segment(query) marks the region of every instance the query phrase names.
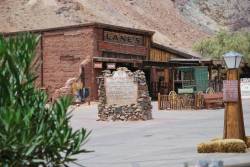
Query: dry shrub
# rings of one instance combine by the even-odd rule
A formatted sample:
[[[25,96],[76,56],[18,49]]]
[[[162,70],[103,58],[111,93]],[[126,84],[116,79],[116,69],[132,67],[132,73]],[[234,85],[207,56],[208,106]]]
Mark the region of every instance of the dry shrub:
[[[209,141],[214,141],[221,140],[223,139],[219,137],[217,138],[212,139]]]
[[[248,148],[250,148],[250,136],[247,136],[246,139],[246,143]]]
[[[198,153],[213,153],[217,152],[228,153],[241,153],[246,152],[247,146],[243,140],[237,139],[215,139],[217,140],[212,140],[208,142],[199,144],[197,148]]]

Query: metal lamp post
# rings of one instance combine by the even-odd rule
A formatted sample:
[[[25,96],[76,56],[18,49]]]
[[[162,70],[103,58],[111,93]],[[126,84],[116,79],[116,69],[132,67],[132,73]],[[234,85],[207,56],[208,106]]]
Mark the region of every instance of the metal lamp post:
[[[240,87],[239,67],[243,56],[240,54],[236,52],[231,51],[231,52],[226,53],[223,57],[227,67],[227,82],[229,86],[224,86],[224,93],[223,98],[226,99],[230,99],[228,100],[224,100],[226,103],[224,117],[224,134],[223,138],[226,139],[241,139],[245,141],[246,140],[243,115],[242,106]],[[231,99],[227,96],[233,96],[234,100],[229,100]],[[227,92],[226,87],[228,88],[229,87],[229,93],[225,92],[226,90]],[[230,85],[230,83],[231,83],[235,82],[234,86]]]

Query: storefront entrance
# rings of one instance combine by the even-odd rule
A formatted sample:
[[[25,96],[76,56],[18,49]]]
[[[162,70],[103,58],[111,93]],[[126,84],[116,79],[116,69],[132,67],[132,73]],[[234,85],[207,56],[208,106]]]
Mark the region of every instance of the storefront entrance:
[[[170,85],[171,87],[169,80],[169,71],[163,68],[160,68],[156,69],[153,67],[145,67],[143,70],[145,73],[146,78],[149,91],[150,97],[151,95],[152,100],[157,100],[158,93],[164,94],[168,94],[170,90]]]

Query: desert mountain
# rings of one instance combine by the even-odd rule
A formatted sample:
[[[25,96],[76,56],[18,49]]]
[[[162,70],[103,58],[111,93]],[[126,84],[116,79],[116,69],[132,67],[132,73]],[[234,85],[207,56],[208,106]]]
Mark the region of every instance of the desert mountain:
[[[0,32],[8,32],[55,27],[93,22],[97,22],[155,31],[154,41],[161,44],[188,51],[190,51],[194,42],[222,28],[237,29],[249,27],[250,23],[250,0],[202,0],[198,1],[192,0],[0,0]]]

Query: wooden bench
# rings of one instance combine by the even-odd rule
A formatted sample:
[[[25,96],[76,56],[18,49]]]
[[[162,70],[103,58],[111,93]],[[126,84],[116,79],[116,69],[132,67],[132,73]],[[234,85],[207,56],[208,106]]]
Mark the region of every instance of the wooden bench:
[[[207,109],[211,109],[222,108],[224,107],[223,98],[223,93],[221,92],[216,93],[204,94],[203,95],[205,108]]]

